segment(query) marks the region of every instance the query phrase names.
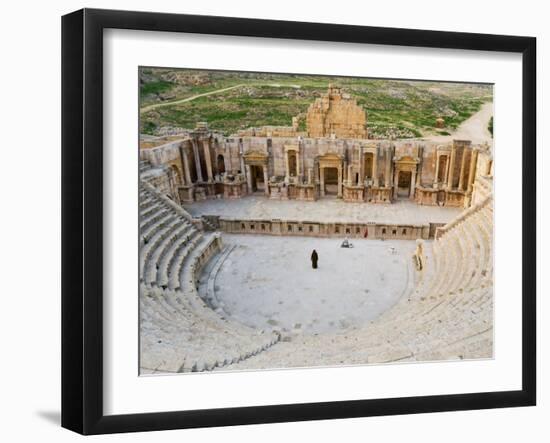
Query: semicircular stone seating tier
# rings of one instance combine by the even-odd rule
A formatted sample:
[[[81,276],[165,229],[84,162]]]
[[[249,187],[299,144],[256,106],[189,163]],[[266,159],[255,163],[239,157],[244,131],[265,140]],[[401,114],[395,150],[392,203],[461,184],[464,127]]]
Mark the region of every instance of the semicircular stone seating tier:
[[[386,362],[491,358],[493,346],[493,257],[492,245],[493,217],[493,200],[490,195],[482,202],[469,208],[442,229],[433,244],[433,249],[423,275],[417,281],[412,291],[379,317],[366,326],[351,330],[314,336],[301,336],[288,341],[282,341],[267,352],[232,366],[226,369],[257,369],[273,367],[274,363],[279,367],[349,364],[381,363]]]
[[[221,239],[218,234],[206,233],[194,224],[190,215],[181,207],[159,193],[148,183],[140,182],[140,255],[139,266],[140,288],[140,366],[142,373],[202,371],[237,363],[267,349],[278,341],[280,336],[275,333],[253,329],[222,317],[208,306],[198,295],[197,284],[201,270],[210,257],[221,250]]]

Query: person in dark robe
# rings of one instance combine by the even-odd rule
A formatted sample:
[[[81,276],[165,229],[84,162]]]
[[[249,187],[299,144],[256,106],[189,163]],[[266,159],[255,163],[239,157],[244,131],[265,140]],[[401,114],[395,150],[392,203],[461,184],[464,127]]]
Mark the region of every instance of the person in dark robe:
[[[313,269],[317,269],[318,258],[318,254],[317,253],[314,249],[311,255],[312,267]]]

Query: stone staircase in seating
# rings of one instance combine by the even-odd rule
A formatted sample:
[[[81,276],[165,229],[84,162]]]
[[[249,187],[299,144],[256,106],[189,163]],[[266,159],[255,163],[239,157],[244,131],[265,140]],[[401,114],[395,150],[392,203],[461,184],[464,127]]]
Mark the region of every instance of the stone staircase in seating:
[[[148,183],[140,182],[140,252],[139,267],[140,289],[140,367],[142,373],[199,371],[209,370],[240,362],[267,349],[279,340],[279,335],[266,331],[259,331],[229,320],[210,309],[198,295],[197,287],[201,270],[211,257],[221,250],[222,243],[219,234],[204,231],[196,227],[190,215],[173,201],[159,193]]]
[[[492,248],[493,216],[493,197],[488,197],[474,207],[470,208],[439,231],[423,275],[419,277],[411,293],[402,297],[397,304],[365,327],[330,334],[297,337],[288,342],[282,342],[267,352],[232,366],[228,369],[256,369],[278,367],[337,365],[344,361],[348,364],[380,363],[403,361],[454,360],[493,357],[493,252]]]

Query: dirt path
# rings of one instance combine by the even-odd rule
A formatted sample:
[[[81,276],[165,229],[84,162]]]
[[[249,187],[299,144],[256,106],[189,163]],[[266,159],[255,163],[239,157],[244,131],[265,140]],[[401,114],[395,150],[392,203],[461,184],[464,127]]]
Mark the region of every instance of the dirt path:
[[[140,109],[140,113],[145,113],[160,107],[176,105],[179,104],[189,102],[198,98],[202,97],[216,94],[228,91],[240,87],[245,86],[245,84],[239,84],[233,86],[212,91],[200,94],[195,95],[187,98],[174,101],[158,103],[147,106]]]
[[[140,109],[140,113],[145,113],[160,107],[176,105],[179,104],[189,102],[198,98],[225,92],[234,89],[245,86],[268,86],[278,88],[283,87],[287,87],[298,88],[301,86],[290,84],[291,85],[282,84],[258,83],[260,84],[252,83],[244,83],[204,93],[199,94],[186,98],[168,102],[157,103],[152,105],[146,106]]]
[[[455,132],[448,136],[430,136],[425,138],[429,140],[439,142],[448,142],[454,139],[467,140],[471,140],[473,144],[478,144],[486,142],[491,142],[492,137],[488,129],[488,126],[490,119],[493,115],[493,103],[489,102],[482,105],[481,109],[460,125]]]

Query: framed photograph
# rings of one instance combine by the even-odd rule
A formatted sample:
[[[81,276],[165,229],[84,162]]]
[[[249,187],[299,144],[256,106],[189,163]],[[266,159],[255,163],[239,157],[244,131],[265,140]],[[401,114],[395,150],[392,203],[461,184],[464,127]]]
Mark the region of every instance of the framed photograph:
[[[535,38],[233,18],[84,9],[62,17],[62,199],[62,426],[83,434],[94,434],[536,405],[536,176]]]

